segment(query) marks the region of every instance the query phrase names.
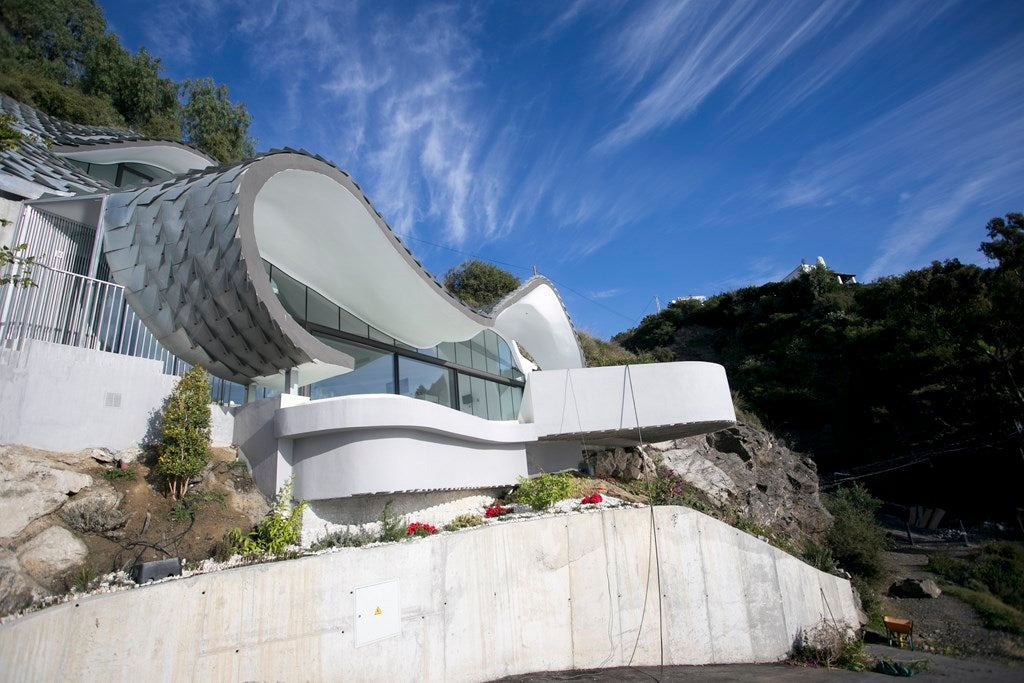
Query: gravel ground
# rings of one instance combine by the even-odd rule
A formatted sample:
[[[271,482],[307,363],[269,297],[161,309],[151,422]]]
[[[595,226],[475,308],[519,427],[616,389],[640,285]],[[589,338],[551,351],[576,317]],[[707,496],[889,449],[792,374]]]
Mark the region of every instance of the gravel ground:
[[[970,605],[950,595],[944,594],[937,599],[927,598],[916,599],[882,596],[882,611],[884,615],[915,620],[915,636],[919,649],[945,654],[988,657],[1000,660],[1016,661],[1020,665],[1024,665],[1024,638],[986,629],[981,619]],[[942,540],[936,535],[919,535],[915,533],[915,545],[911,546],[904,535],[895,537],[896,547],[884,555],[889,576],[887,585],[905,578],[922,579],[929,578],[941,583],[941,578],[924,569],[929,555],[938,554],[961,556],[977,549]],[[1024,681],[1024,668],[1020,678]]]
[[[741,664],[733,665],[681,666],[601,669],[597,670],[536,673],[500,679],[501,683],[549,683],[571,681],[598,683],[628,682],[633,683],[656,681],[663,683],[680,681],[710,683],[740,682],[839,681],[874,681],[878,683],[896,679],[872,672],[851,672],[846,670],[801,668],[783,664]],[[875,656],[906,662],[926,660],[926,669],[912,679],[921,683],[951,683],[955,682],[986,683],[1020,683],[1024,678],[1024,668],[981,658],[958,658],[929,653],[917,653],[880,646],[869,646],[868,651]]]

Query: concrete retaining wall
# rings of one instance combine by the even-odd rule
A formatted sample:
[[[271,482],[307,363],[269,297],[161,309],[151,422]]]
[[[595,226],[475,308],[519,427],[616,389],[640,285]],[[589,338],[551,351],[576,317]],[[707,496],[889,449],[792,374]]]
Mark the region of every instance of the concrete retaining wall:
[[[849,582],[820,572],[746,534],[687,508],[657,508],[659,563],[651,563],[650,511],[636,508],[509,522],[432,538],[237,569],[69,603],[0,626],[0,679],[12,681],[77,680],[131,681],[250,680],[470,681],[490,679],[523,672],[626,665],[681,664],[771,661],[784,657],[798,631],[832,615],[853,626],[857,620]],[[357,637],[393,614],[356,616],[355,593],[358,588],[396,580],[400,634],[357,647]]]

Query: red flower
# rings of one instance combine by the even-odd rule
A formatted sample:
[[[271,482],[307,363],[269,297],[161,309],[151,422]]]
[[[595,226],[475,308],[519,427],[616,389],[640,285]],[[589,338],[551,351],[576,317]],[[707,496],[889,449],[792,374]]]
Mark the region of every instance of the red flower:
[[[407,526],[407,535],[431,535],[437,533],[437,529],[435,526],[425,523],[417,522],[413,522]]]
[[[513,509],[511,506],[505,507],[498,505],[493,505],[486,510],[485,515],[486,518],[492,518],[497,517],[511,513]]]
[[[582,504],[598,504],[603,502],[603,497],[598,493],[593,494],[582,499]]]

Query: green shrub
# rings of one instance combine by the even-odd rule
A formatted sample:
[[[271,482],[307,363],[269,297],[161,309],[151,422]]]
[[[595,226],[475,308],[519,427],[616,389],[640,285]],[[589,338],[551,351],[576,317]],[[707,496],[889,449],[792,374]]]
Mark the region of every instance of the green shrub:
[[[185,501],[181,501],[174,505],[169,512],[168,517],[173,523],[178,524],[188,522],[194,518],[195,512],[195,508],[192,503]]]
[[[83,593],[91,589],[97,581],[99,577],[95,569],[88,565],[80,565],[65,575],[64,579],[67,589],[72,592]]]
[[[632,493],[649,497],[651,504],[656,505],[680,505],[706,513],[710,513],[713,509],[707,503],[698,489],[687,482],[673,470],[663,466],[658,466],[656,475],[648,480],[641,479],[630,482],[627,487]]]
[[[1006,603],[1018,609],[1024,609],[1024,550],[1019,546],[1007,543],[988,543],[970,565],[970,576],[986,585],[989,591]]]
[[[984,625],[988,628],[1002,631],[1017,635],[1024,635],[1024,612],[1006,604],[996,596],[980,590],[974,590],[961,586],[948,584],[943,586],[943,590],[947,593],[961,599],[971,605],[983,619]]]
[[[834,668],[844,668],[853,671],[864,671],[871,658],[864,652],[862,640],[857,637],[844,626],[823,621],[813,628],[802,632],[797,639],[790,657],[791,662],[803,666]]]
[[[182,499],[187,492],[191,478],[200,473],[210,461],[210,436],[209,383],[207,373],[198,365],[184,374],[168,399],[162,418],[162,435],[157,447],[156,473],[166,478],[172,499]]]
[[[341,530],[326,535],[311,545],[310,550],[317,551],[337,547],[360,547],[376,541],[377,539],[374,535],[363,531],[358,531],[354,532],[346,530]]]
[[[270,512],[247,535],[237,528],[231,530],[225,534],[223,544],[225,552],[240,554],[244,556],[263,555],[281,555],[287,547],[298,543],[300,539],[303,513],[307,505],[304,500],[292,505],[293,475],[281,488],[278,493],[276,502]]]
[[[109,481],[122,480],[135,481],[137,477],[137,473],[134,465],[130,465],[127,469],[122,469],[118,467],[112,467],[108,468],[103,471],[103,478]]]
[[[813,541],[808,541],[805,545],[801,556],[805,562],[824,572],[832,573],[837,571],[837,566],[831,550],[827,546],[821,545]]]
[[[200,492],[192,491],[187,494],[185,500],[191,504],[208,503],[218,503],[222,508],[226,507],[226,496],[224,492],[220,491],[204,491]]]
[[[99,534],[118,529],[124,526],[129,519],[129,515],[123,510],[110,506],[100,499],[94,499],[67,505],[61,510],[61,516],[64,522],[73,530],[83,533],[94,533]]]
[[[458,516],[443,527],[444,531],[454,531],[466,528],[483,525],[483,516],[469,513]]]
[[[515,501],[528,505],[535,510],[544,510],[558,501],[574,497],[578,491],[578,485],[574,477],[570,473],[552,474],[544,473],[533,479],[528,479],[520,477],[518,490],[514,493]]]
[[[834,518],[834,524],[828,535],[827,544],[839,566],[873,585],[882,578],[884,568],[882,552],[887,546],[886,532],[876,523],[874,515],[881,503],[860,483],[838,489],[835,493],[824,497],[825,505]]]
[[[388,501],[384,507],[380,518],[381,528],[377,539],[381,542],[395,542],[405,540],[407,536],[406,532],[407,528],[402,517],[393,512],[392,506],[392,502]]]

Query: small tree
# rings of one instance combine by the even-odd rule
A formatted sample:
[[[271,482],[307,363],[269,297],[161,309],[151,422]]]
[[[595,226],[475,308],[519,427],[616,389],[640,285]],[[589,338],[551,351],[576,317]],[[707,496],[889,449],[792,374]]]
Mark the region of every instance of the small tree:
[[[186,494],[191,478],[200,473],[210,460],[210,439],[209,382],[207,372],[197,366],[185,373],[172,393],[163,412],[161,440],[158,445],[158,458],[155,470],[160,475],[166,478],[171,499],[180,499]]]
[[[444,276],[444,285],[454,295],[469,306],[482,309],[491,306],[519,287],[520,282],[514,275],[493,265],[477,260],[471,260],[450,269]]]

